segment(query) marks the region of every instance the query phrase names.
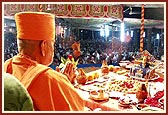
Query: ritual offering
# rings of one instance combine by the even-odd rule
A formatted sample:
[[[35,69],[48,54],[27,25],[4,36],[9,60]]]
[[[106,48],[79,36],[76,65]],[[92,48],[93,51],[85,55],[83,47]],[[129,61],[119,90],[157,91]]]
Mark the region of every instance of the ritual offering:
[[[106,60],[103,60],[102,64],[101,69],[102,74],[105,75],[109,73],[109,68]]]
[[[112,72],[113,72],[114,65],[113,67],[113,65],[109,65],[109,71]]]
[[[99,74],[100,73],[97,72],[93,73],[94,79],[99,78]]]
[[[156,60],[153,55],[151,55],[147,50],[143,50],[145,51],[141,52],[138,54],[137,55],[135,58],[135,61],[133,61],[137,64],[144,63],[148,62],[147,63],[151,65],[155,65]]]
[[[129,64],[127,63],[121,62],[123,63],[121,63],[120,61],[119,65],[122,67],[125,67]]]
[[[115,73],[122,75],[126,73],[128,71],[124,70],[120,70]]]
[[[90,98],[96,101],[101,101],[109,99],[109,94],[103,90],[100,89],[100,90],[95,91],[97,90],[90,91],[90,92],[89,95],[90,93]]]
[[[94,76],[92,75],[88,75],[88,78],[87,76],[88,81],[92,81],[94,78]]]
[[[131,98],[128,96],[124,96],[120,98],[119,101],[119,106],[125,107],[129,107],[132,102]]]
[[[120,79],[116,79],[112,77],[105,76],[103,77],[98,78],[95,82],[97,83],[87,85],[85,86],[80,86],[80,89],[87,91],[91,91],[97,89],[103,89],[108,92],[109,92],[111,97],[118,98],[118,96],[121,96],[118,94],[136,94],[136,93],[141,85],[142,83],[137,80],[133,80],[125,79],[126,80]],[[106,77],[108,78],[108,79],[103,78]]]
[[[157,93],[153,96],[155,97],[148,97],[148,98],[144,100],[144,103],[149,105],[151,107],[156,107],[162,109],[164,109],[164,96],[163,98],[164,94],[164,90],[160,91],[156,92]]]
[[[148,78],[149,72],[150,72],[150,68],[144,68],[141,66],[133,66],[130,70],[130,75],[133,76],[137,77],[138,78]]]
[[[87,77],[88,81],[91,81],[95,79],[99,78],[99,76],[98,72],[92,72],[91,74],[87,74]]]
[[[148,94],[145,84],[143,84],[138,88],[140,89],[136,92],[136,96],[139,102],[145,102],[143,101],[147,98]]]
[[[118,92],[126,94],[134,94],[138,91],[138,87],[142,84],[136,80],[114,80],[110,82],[105,86],[105,85],[103,86],[108,88],[106,90],[110,92],[114,92],[117,93]]]
[[[156,70],[157,66],[155,66],[155,62],[156,62],[155,58],[147,51],[146,50],[143,52],[138,55],[137,54],[136,61],[139,60],[140,63],[136,64],[138,63],[135,63],[130,70],[130,76],[131,76],[136,79],[143,80],[154,80],[158,78],[159,76],[159,75],[155,73],[155,68]]]
[[[86,74],[82,68],[80,68],[79,67],[78,72],[79,73],[76,78],[77,83],[81,84],[85,84],[87,80],[87,78]]]
[[[130,69],[130,73],[129,73],[131,77],[136,79],[145,81],[148,80],[154,80],[159,78],[161,76],[159,74],[155,72],[156,68],[155,67],[153,68],[148,67],[150,68],[144,68],[141,66],[134,66]]]
[[[120,66],[114,66],[113,71],[115,73],[119,71],[120,70]]]

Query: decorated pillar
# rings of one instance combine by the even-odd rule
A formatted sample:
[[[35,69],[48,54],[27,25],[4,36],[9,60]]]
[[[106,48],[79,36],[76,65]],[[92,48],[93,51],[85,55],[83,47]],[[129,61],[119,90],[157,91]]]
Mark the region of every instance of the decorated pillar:
[[[143,50],[144,42],[143,33],[144,35],[144,4],[142,4],[141,13],[141,26],[140,39],[140,52],[144,51]]]

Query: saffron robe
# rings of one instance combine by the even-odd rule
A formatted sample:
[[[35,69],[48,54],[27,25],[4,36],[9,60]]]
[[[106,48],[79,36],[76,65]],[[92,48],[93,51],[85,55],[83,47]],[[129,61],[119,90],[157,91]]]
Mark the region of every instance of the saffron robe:
[[[12,58],[6,61],[4,65],[4,71],[7,73],[9,73],[16,77],[19,81],[21,81],[23,84],[27,89],[33,101],[34,109],[34,110],[47,111],[83,111],[84,109],[84,102],[82,98],[74,87],[70,82],[66,76],[50,68],[45,71],[41,73],[32,80],[29,79],[26,75],[24,76],[24,75],[25,71],[33,66],[35,66],[35,68],[38,64],[37,62],[25,57],[18,54]],[[24,79],[31,82],[28,86],[23,82],[22,81],[23,77],[22,79],[23,75],[25,78]]]

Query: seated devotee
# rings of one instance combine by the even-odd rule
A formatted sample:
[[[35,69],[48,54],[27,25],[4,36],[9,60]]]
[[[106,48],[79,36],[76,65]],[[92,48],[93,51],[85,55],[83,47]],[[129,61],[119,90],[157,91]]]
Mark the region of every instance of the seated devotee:
[[[5,73],[3,74],[4,84],[4,111],[33,111],[33,105],[32,100],[29,94],[26,89],[23,85],[23,84],[20,83],[20,81],[10,74],[9,73]]]
[[[19,53],[10,59],[5,62],[4,67],[4,71],[11,74],[17,78],[25,87],[28,91],[33,101],[34,110],[45,111],[82,111],[84,108],[84,102],[82,98],[74,87],[71,83],[75,77],[73,65],[72,63],[67,63],[63,73],[58,72],[48,67],[52,63],[54,54],[55,30],[55,16],[49,13],[39,12],[21,12],[15,14],[15,18],[17,30],[17,37],[18,49]]]

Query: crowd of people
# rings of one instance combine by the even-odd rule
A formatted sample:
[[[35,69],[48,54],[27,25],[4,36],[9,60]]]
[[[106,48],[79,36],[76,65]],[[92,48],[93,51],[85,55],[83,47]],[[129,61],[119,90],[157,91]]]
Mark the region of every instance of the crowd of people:
[[[122,51],[119,50],[121,49],[115,50],[113,50],[112,47],[112,43],[110,42],[106,42],[91,40],[79,40],[80,43],[81,55],[75,60],[79,59],[78,64],[101,64],[102,62],[102,60],[106,60],[108,64],[118,65],[121,60],[127,60],[132,61],[134,58],[138,53],[139,52],[127,52],[126,50]],[[73,55],[73,51],[71,47],[72,43],[74,43],[74,40],[65,40],[62,42],[56,42],[55,47],[55,51],[54,60],[52,64],[55,66],[59,66],[59,65],[61,62],[61,57],[67,59],[68,55]],[[56,39],[61,39],[62,38],[58,38]],[[62,40],[58,40],[60,41]]]
[[[8,32],[4,34],[4,61],[5,61],[10,58],[17,54],[18,52],[17,48],[17,44],[16,39],[17,41],[16,37],[16,34],[15,34],[11,32]]]
[[[78,63],[81,64],[101,64],[102,62],[102,60],[106,60],[108,64],[118,65],[118,63],[122,60],[127,60],[132,61],[134,58],[138,53],[137,51],[129,51],[129,52],[125,50],[121,52],[120,49],[116,50],[113,50],[112,48],[112,44],[111,42],[90,40],[79,40],[80,44],[81,54],[78,58],[79,59]],[[59,66],[61,62],[61,57],[64,57],[65,59],[69,56],[67,55],[72,55],[73,51],[71,47],[71,45],[76,41],[74,40],[69,39],[67,40],[62,40],[62,38],[58,36],[57,36],[56,40],[55,45],[54,57],[52,65],[57,66]],[[11,33],[5,33],[4,46],[4,61],[12,57],[18,53],[17,49],[16,36],[15,34]]]

